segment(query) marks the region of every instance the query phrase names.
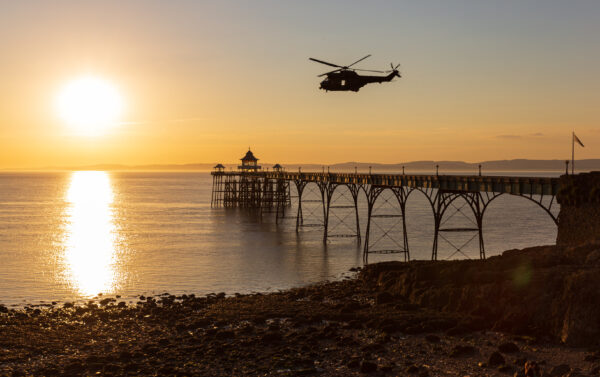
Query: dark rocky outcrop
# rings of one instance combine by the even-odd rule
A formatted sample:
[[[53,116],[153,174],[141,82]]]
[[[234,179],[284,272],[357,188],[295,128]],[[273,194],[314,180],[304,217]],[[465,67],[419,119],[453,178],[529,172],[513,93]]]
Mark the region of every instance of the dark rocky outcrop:
[[[565,249],[552,246],[536,247],[523,250],[509,250],[498,256],[483,260],[431,262],[417,261],[408,263],[392,262],[367,266],[361,273],[362,279],[395,297],[398,302],[414,304],[424,307],[442,311],[463,313],[480,319],[482,327],[513,333],[528,334],[564,342],[570,345],[590,345],[600,343],[600,258],[595,258],[600,252],[600,245],[589,245]]]

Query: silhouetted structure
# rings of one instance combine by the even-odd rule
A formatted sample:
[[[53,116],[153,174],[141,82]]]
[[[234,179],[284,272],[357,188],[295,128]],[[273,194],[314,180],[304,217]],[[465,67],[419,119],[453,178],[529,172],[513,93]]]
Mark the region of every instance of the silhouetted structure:
[[[303,226],[323,226],[323,240],[333,237],[355,237],[361,242],[358,201],[360,191],[365,193],[367,204],[367,213],[364,250],[365,262],[370,253],[402,253],[406,261],[410,259],[406,225],[406,202],[413,192],[421,192],[430,203],[434,219],[434,234],[432,253],[432,260],[438,260],[439,240],[445,240],[455,250],[451,256],[464,253],[464,247],[477,238],[479,245],[479,255],[481,259],[486,258],[483,234],[483,217],[490,203],[503,194],[517,195],[531,200],[540,207],[558,224],[558,217],[553,211],[560,178],[484,176],[476,175],[468,176],[446,175],[424,175],[303,172],[289,172],[277,171],[267,172],[243,170],[239,172],[213,171],[213,189],[220,193],[213,202],[213,206],[244,207],[261,210],[274,209],[277,221],[285,216],[285,211],[291,204],[290,185],[294,185],[297,194],[296,231]],[[334,214],[346,210],[354,210],[354,231],[344,234],[329,234],[330,218],[332,214],[343,222],[349,215],[340,216]],[[314,212],[319,218],[318,222],[306,222],[302,203],[318,202],[322,209],[322,217]],[[452,226],[449,222],[456,214],[469,215],[470,226]],[[449,239],[448,234],[464,233],[470,237],[465,243],[455,244]],[[382,211],[381,206],[392,199],[397,203],[394,211]],[[383,229],[380,221],[392,221],[399,225],[393,229]],[[313,198],[308,200],[304,198],[307,187],[315,192],[318,199]],[[378,248],[383,237],[390,239],[392,247]],[[343,188],[346,199],[339,203],[339,192]],[[374,228],[382,230],[376,239],[372,238]],[[385,192],[389,193],[387,199],[381,195]],[[338,199],[333,197],[337,191]]]
[[[284,180],[269,179],[259,175],[261,167],[258,163],[258,160],[249,148],[245,156],[239,160],[243,163],[238,166],[238,172],[226,172],[217,165],[212,173],[213,177],[213,193],[211,202],[211,206],[239,207],[259,209],[261,214],[265,212],[270,212],[275,210],[285,212],[285,207],[291,204],[289,182]],[[277,172],[283,171],[278,163],[273,169]]]
[[[244,157],[240,159],[242,163],[238,168],[239,170],[249,172],[253,171],[255,172],[261,169],[261,166],[258,165],[258,159],[254,156],[249,147],[248,151]]]
[[[391,70],[387,71],[389,74],[385,76],[375,76],[359,75],[356,71],[387,73],[383,71],[359,69],[355,68],[349,68],[372,55],[368,55],[347,66],[342,66],[309,57],[310,60],[336,68],[335,70],[319,75],[318,77],[327,76],[320,84],[320,89],[328,91],[351,91],[358,92],[364,85],[371,83],[377,83],[390,82],[396,77],[401,77],[398,70],[399,64],[394,67],[393,63],[390,63]]]

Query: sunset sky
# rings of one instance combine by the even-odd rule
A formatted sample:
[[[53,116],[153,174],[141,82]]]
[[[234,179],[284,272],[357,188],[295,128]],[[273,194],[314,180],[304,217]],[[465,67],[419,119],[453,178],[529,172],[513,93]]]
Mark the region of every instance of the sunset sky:
[[[354,161],[390,163],[419,160],[463,160],[471,162],[496,159],[564,159],[570,157],[570,134],[573,128],[586,147],[577,149],[577,158],[600,158],[600,2],[596,1],[284,1],[83,1],[3,1],[0,8],[0,168],[28,168],[108,163],[125,164],[170,164],[213,162],[231,163],[242,157],[249,145],[262,161],[286,163],[330,163]],[[122,99],[122,111],[111,126],[87,135],[68,125],[57,107],[61,90],[78,77],[97,77],[110,84]],[[357,93],[319,91],[319,75],[330,68],[307,60],[311,57],[346,65],[369,53],[373,56],[357,65],[364,69],[389,69],[389,62],[400,63],[401,78],[389,83],[367,85]]]

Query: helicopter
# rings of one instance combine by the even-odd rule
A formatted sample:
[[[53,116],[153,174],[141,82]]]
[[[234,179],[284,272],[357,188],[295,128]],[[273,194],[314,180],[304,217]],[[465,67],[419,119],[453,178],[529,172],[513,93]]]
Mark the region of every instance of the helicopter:
[[[379,83],[392,81],[393,77],[401,77],[398,68],[400,64],[395,66],[390,62],[391,71],[370,70],[353,68],[349,68],[371,56],[370,54],[346,66],[342,66],[313,58],[309,58],[309,60],[337,68],[335,70],[318,75],[318,77],[327,76],[320,84],[319,88],[328,91],[351,91],[358,92],[364,85],[371,83]],[[383,73],[390,73],[385,76],[359,75],[356,71]]]

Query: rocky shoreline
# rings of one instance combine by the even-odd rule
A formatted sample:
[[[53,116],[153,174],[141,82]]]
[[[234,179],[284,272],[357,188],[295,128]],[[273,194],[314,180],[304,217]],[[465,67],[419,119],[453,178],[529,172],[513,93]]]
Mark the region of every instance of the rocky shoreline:
[[[167,293],[152,297],[141,296],[134,306],[114,298],[99,298],[79,307],[70,303],[41,308],[9,309],[0,305],[0,376],[174,375],[185,376],[275,375],[280,376],[312,375],[333,376],[372,375],[429,376],[580,376],[600,374],[600,350],[596,331],[600,328],[598,304],[600,248],[589,246],[566,250],[549,246],[508,252],[484,261],[386,263],[370,265],[358,273],[356,278],[293,289],[277,293],[227,296],[223,293],[197,297],[193,295],[172,296]]]

